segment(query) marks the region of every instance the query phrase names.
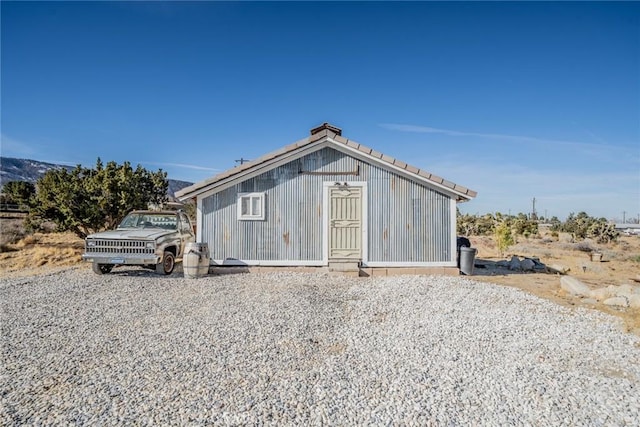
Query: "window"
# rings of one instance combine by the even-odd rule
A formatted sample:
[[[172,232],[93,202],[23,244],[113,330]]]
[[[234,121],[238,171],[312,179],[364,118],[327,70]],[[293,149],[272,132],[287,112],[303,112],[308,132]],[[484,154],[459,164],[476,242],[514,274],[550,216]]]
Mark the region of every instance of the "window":
[[[265,193],[240,193],[239,195],[237,204],[238,208],[238,220],[264,220],[265,218],[264,208],[265,204]]]
[[[192,233],[193,231],[191,227],[191,224],[188,218],[185,214],[181,213],[179,214],[180,218],[180,227],[181,231],[185,232],[189,232]]]

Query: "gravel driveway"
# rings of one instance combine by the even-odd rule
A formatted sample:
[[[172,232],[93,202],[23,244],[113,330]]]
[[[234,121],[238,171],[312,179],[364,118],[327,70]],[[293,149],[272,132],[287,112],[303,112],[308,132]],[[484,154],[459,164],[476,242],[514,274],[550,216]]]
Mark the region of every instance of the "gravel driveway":
[[[97,276],[85,268],[20,279],[0,279],[2,363],[0,425],[78,424],[159,425],[470,425],[637,425],[640,418],[640,339],[620,331],[618,320],[598,312],[565,308],[516,290],[455,277],[408,276],[356,279],[321,274],[283,273],[222,275],[188,280],[177,273],[163,278],[142,270],[115,270],[116,274]]]

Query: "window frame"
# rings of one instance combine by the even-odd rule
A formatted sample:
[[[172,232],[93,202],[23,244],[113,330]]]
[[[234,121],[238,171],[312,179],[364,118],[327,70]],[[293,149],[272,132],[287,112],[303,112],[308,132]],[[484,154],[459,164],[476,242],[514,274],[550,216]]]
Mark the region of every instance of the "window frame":
[[[237,202],[237,219],[243,221],[259,221],[265,219],[265,192],[247,192],[245,193],[238,193]],[[249,198],[249,208],[251,212],[248,214],[242,214],[242,203],[244,198]],[[257,198],[258,199],[258,203],[260,214],[257,215],[253,213],[253,200]]]

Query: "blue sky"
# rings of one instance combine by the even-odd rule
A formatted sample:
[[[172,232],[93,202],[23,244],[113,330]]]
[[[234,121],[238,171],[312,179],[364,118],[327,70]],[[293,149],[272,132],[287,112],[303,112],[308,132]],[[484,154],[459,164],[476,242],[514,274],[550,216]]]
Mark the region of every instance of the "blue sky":
[[[477,199],[459,206],[464,213],[529,212],[535,196],[538,213],[563,219],[571,212],[585,211],[591,215],[619,219],[640,216],[640,3],[377,2],[373,3],[258,2],[1,2],[1,155],[92,167],[97,159],[133,162],[153,170],[164,169],[171,178],[196,182],[234,166],[236,158],[252,159],[307,136],[310,128],[327,121],[341,128],[346,137],[479,192]]]

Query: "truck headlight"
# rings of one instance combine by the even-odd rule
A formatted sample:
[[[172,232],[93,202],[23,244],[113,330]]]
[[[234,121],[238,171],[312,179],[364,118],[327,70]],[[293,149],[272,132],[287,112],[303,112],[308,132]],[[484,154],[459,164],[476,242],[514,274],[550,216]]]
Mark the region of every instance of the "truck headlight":
[[[155,249],[155,243],[153,242],[147,242],[146,244],[146,248],[151,249]]]
[[[92,240],[87,240],[86,244],[87,244],[88,247],[94,247],[96,246],[96,242]]]

